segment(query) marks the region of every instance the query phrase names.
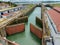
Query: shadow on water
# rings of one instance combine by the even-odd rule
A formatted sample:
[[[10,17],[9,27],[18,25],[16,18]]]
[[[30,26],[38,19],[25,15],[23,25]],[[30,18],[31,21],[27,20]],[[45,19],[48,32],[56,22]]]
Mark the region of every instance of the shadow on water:
[[[43,26],[40,24],[36,24],[37,26],[43,29]]]
[[[22,37],[25,37],[25,32],[19,32],[21,33],[17,33],[10,35],[8,35],[7,38],[13,37],[12,38],[14,37],[15,40],[17,36],[19,39],[19,36]],[[22,36],[22,35],[23,35],[24,36]]]
[[[42,40],[41,42],[42,39],[40,39],[31,32],[31,35],[34,40],[39,43],[41,44],[39,45],[41,45]]]

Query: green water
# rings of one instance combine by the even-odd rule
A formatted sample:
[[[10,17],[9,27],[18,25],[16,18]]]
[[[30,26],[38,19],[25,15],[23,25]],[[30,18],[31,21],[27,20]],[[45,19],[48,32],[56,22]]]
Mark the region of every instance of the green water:
[[[25,25],[25,32],[15,34],[7,37],[9,40],[14,41],[20,44],[21,45],[41,45],[41,39],[40,39],[30,32],[30,23],[34,24],[35,26],[36,22],[35,23],[36,18],[34,17],[38,16],[40,19],[41,15],[40,17],[41,12],[41,8],[40,7],[36,7],[32,13],[30,15],[28,19],[28,21]]]

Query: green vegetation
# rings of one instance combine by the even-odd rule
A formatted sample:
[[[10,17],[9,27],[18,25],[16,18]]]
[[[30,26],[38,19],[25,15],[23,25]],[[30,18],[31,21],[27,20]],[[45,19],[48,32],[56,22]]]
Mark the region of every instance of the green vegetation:
[[[17,5],[13,3],[9,2],[5,2],[5,3],[10,5],[12,7],[16,7]]]
[[[12,7],[16,7],[17,5],[11,2],[6,2],[0,1],[0,3],[3,3],[8,4]]]
[[[35,5],[31,4],[27,6],[30,8],[34,6]]]
[[[60,7],[60,4],[53,4],[50,6],[56,7]]]

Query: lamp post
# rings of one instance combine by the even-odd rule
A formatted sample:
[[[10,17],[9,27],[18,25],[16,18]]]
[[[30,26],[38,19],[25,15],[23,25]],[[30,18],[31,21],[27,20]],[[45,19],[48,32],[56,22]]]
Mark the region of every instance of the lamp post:
[[[11,5],[11,0],[10,1],[10,7]]]

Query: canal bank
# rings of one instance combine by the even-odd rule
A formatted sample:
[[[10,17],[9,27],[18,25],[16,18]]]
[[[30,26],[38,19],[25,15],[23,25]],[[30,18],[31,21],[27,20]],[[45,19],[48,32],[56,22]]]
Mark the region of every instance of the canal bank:
[[[0,23],[0,30],[1,36],[6,37],[5,27],[13,22],[15,21],[13,20],[15,20],[19,17],[27,13],[33,9],[36,5],[28,5],[28,7],[26,9],[17,11],[15,14],[12,15],[15,15],[5,20]],[[25,10],[27,11],[24,11]]]
[[[36,7],[33,12],[32,12],[28,18],[28,22],[26,23],[25,24],[25,32],[19,33],[13,35],[7,36],[8,39],[12,41],[14,41],[20,44],[21,45],[41,45],[41,39],[40,39],[30,32],[30,23],[34,24],[36,27],[36,16],[40,18],[41,20],[41,10],[40,12],[41,8],[40,7]]]

